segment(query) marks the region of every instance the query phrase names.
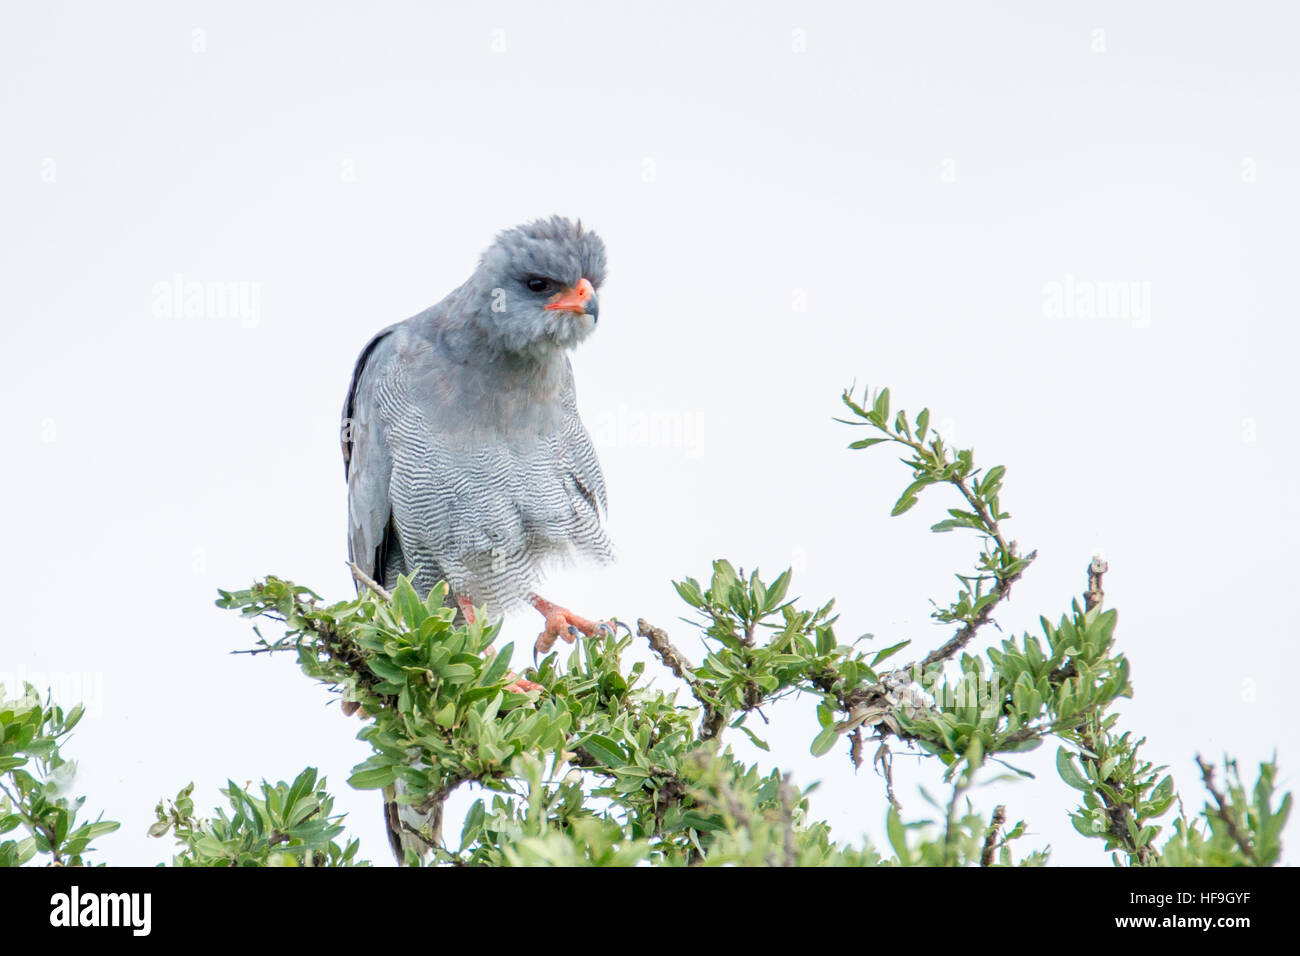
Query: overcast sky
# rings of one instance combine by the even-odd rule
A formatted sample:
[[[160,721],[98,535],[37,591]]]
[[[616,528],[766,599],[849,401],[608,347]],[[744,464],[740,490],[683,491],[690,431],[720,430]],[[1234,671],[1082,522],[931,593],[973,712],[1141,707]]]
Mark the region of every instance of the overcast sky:
[[[144,836],[155,802],[194,779],[199,807],[213,807],[226,780],[290,779],[307,764],[322,769],[370,859],[388,863],[378,796],[344,784],[369,748],[292,660],[229,655],[254,640],[247,623],[212,606],[217,592],[274,572],[336,599],[350,595],[338,416],[356,354],[375,330],[420,311],[465,279],[496,231],[542,214],[577,216],[606,239],[610,266],[597,333],[573,356],[580,406],[605,468],[618,565],[555,575],[543,593],[587,616],[646,617],[699,657],[670,579],[706,575],[715,556],[771,576],[793,564],[794,592],[813,604],[837,597],[841,635],[935,647],[949,633],[929,620],[930,598],[945,603],[976,542],[925,530],[953,503],[934,490],[901,519],[887,516],[909,475],[888,452],[847,452],[850,430],[831,421],[847,383],[890,385],[897,405],[920,410],[986,465],[1005,464],[1009,535],[1041,555],[997,620],[1012,633],[1067,611],[1094,552],[1110,560],[1105,586],[1136,688],[1121,725],[1149,738],[1144,755],[1170,767],[1191,811],[1202,805],[1193,757],[1233,753],[1250,773],[1276,750],[1290,787],[1300,762],[1294,703],[1300,653],[1294,608],[1300,504],[1295,375],[1300,149],[1295,7],[1284,3],[654,3],[6,3],[0,16],[0,244],[0,397],[8,427],[0,483],[5,515],[0,680],[49,682],[91,709],[70,745],[89,807],[125,825],[100,843],[106,862],[170,860],[171,846]],[[813,759],[814,704],[807,700],[777,708],[770,757],[737,740],[736,750],[793,772],[840,838],[885,841],[882,781],[841,752]],[[1108,864],[1067,822],[1075,794],[1055,776],[1050,745],[1020,761],[1038,780],[972,791],[979,812],[1002,802],[1058,864]],[[895,783],[910,817],[928,812],[917,787],[938,788],[934,767],[898,752]],[[504,639],[530,646],[539,618],[510,618]]]

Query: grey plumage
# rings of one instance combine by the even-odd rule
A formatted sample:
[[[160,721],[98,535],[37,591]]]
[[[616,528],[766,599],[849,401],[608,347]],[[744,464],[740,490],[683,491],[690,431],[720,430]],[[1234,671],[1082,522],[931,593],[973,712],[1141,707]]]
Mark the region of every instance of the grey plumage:
[[[503,231],[483,254],[473,276],[436,305],[375,335],[358,358],[343,411],[342,444],[348,488],[348,553],[357,566],[388,588],[407,573],[421,597],[440,579],[449,582],[450,600],[466,599],[495,616],[528,600],[548,564],[577,556],[606,562],[613,555],[603,525],[606,502],[605,482],[590,438],[579,417],[568,351],[594,330],[598,314],[595,294],[605,278],[603,242],[579,224],[557,217]],[[437,835],[442,807],[398,805],[392,788],[386,791],[386,821],[399,862],[408,848],[423,852]]]
[[[579,225],[557,217],[506,230],[484,254],[474,275],[435,306],[376,335],[359,358],[343,415],[343,450],[349,489],[349,549],[352,560],[387,587],[399,573],[414,573],[414,585],[422,595],[443,578],[454,593],[499,614],[521,603],[534,590],[547,563],[575,555],[608,561],[612,550],[602,524],[606,503],[605,483],[591,440],[578,415],[572,371],[566,352],[594,329],[595,315],[545,310],[545,304],[559,288],[570,288],[586,277],[596,289],[604,279],[604,243]],[[532,277],[552,282],[546,294],[533,293],[525,283]]]

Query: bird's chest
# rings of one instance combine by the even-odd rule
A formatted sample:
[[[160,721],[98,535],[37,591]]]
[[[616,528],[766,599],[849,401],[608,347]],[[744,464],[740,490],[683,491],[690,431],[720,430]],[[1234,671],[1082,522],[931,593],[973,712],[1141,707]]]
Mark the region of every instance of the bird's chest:
[[[472,525],[496,538],[546,533],[546,529],[572,514],[569,461],[572,455],[571,424],[562,404],[534,387],[512,387],[484,376],[441,376],[417,381],[393,382],[393,390],[399,397],[390,402],[385,421],[393,454],[393,488],[395,504],[423,522],[461,531]]]
[[[446,516],[453,524],[501,525],[544,528],[553,517],[569,508],[566,482],[568,453],[563,429],[543,427],[500,429],[484,426],[450,429],[425,420],[408,429],[405,439],[395,446],[394,481],[409,488],[411,498],[427,503],[427,513]]]

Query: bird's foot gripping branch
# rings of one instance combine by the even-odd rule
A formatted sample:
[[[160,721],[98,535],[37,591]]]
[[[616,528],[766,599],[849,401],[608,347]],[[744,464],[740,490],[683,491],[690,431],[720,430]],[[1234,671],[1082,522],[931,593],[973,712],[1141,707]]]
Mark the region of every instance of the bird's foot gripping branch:
[[[1180,816],[1162,845],[1160,822],[1177,799],[1172,778],[1137,755],[1143,741],[1118,730],[1111,705],[1132,693],[1128,662],[1114,647],[1117,612],[1101,607],[1103,563],[1090,566],[1087,595],[1054,623],[1042,617],[1042,636],[1005,637],[978,653],[969,650],[1034,558],[1004,536],[1001,495],[1005,468],[978,468],[970,450],[951,449],[929,427],[929,412],[891,414],[889,392],[842,396],[855,425],[871,432],[851,447],[895,446],[912,474],[892,513],[909,511],[929,487],[946,488],[953,504],[931,530],[974,534],[979,549],[954,598],[933,613],[946,638],[906,665],[885,667],[915,641],[875,650],[838,638],[831,602],[809,609],[788,598],[790,572],[768,581],[718,560],[706,584],[688,577],[676,589],[696,614],[703,653],[697,665],[664,630],[641,619],[636,635],[587,638],[564,664],[552,653],[527,675],[542,688],[521,694],[508,671],[511,646],[484,657],[498,630],[481,616],[459,625],[441,587],[422,599],[405,579],[390,594],[371,588],[353,600],[326,605],[308,589],[271,577],[244,591],[222,593],[219,605],[283,622],[285,635],[253,651],[296,651],[303,671],[362,708],[370,719],[359,733],[375,750],[349,779],[357,788],[398,790],[397,801],[428,814],[461,784],[483,788],[455,838],[428,831],[412,834],[429,853],[406,852],[407,861],[463,864],[616,863],[711,864],[1008,864],[1025,824],[1006,825],[1005,807],[977,815],[965,798],[972,785],[998,767],[1019,772],[1017,756],[1055,738],[1058,772],[1082,797],[1071,817],[1081,835],[1100,840],[1122,863],[1276,863],[1291,796],[1275,801],[1273,764],[1264,764],[1254,788],[1243,786],[1229,761],[1230,787],[1223,793],[1202,773],[1212,798],[1196,817]],[[826,825],[810,818],[808,795],[784,775],[738,761],[724,738],[738,732],[767,750],[751,719],[773,700],[798,695],[815,707],[821,729],[809,743],[816,756],[844,747],[855,765],[863,764],[868,743],[891,805],[885,827],[892,854],[834,843]],[[937,820],[906,818],[890,773],[891,746],[915,749],[940,762],[952,796]],[[634,640],[645,640],[664,670],[652,683],[641,661],[625,668],[621,658]],[[1018,862],[1042,864],[1047,854],[1030,850]]]

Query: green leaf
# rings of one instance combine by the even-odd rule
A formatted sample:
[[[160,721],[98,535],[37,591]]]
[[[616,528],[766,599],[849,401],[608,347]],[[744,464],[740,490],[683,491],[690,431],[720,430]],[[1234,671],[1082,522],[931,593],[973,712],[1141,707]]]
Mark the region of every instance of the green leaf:
[[[511,642],[495,652],[494,656],[484,669],[477,682],[481,686],[488,686],[496,683],[504,677],[508,669],[513,653],[514,644]]]
[[[901,864],[906,866],[911,864],[911,853],[907,844],[905,828],[898,811],[891,805],[887,814],[887,834],[891,845]]]
[[[591,733],[583,737],[580,744],[590,755],[611,769],[617,769],[628,763],[628,759],[622,748],[617,742],[601,734]]]
[[[699,584],[695,579],[687,577],[683,582],[673,582],[673,586],[683,601],[694,607],[702,607],[704,601]]]
[[[462,683],[474,676],[475,670],[471,665],[462,663],[449,664],[442,669],[440,675],[442,679],[449,683]]]
[[[911,643],[911,639],[907,639],[883,649],[876,653],[871,662],[872,668],[876,667],[881,663]]]
[[[726,829],[723,825],[693,810],[682,814],[681,821],[683,825],[697,830],[708,831],[716,831]]]
[[[1070,819],[1077,832],[1087,837],[1097,837],[1101,831],[1094,829],[1088,816],[1081,813],[1072,813]]]
[[[819,757],[830,751],[834,746],[840,734],[833,723],[819,732],[812,742],[810,749],[813,756]]]
[[[1056,758],[1058,772],[1064,782],[1074,788],[1083,792],[1090,792],[1094,789],[1090,782],[1080,774],[1079,770],[1075,767],[1072,754],[1064,747],[1059,747]]]
[[[786,568],[767,588],[767,595],[763,611],[769,611],[778,607],[785,598],[791,578],[791,569]]]
[[[905,495],[900,498],[891,511],[890,516],[892,517],[901,515],[907,511],[916,504],[918,499],[915,495]]]
[[[905,411],[900,409],[895,418],[894,429],[896,433],[905,435],[910,439],[912,434]]]
[[[407,576],[401,576],[393,593],[393,603],[400,614],[408,629],[415,630],[421,625],[427,616],[424,606],[416,594]]]
[[[295,809],[298,804],[313,793],[315,785],[317,772],[315,768],[307,767],[295,778],[284,800],[285,817],[292,822],[298,822],[293,818],[295,815]]]
[[[889,417],[890,401],[890,393],[888,388],[885,388],[880,391],[873,405],[873,415],[878,418],[882,427]]]
[[[120,823],[113,821],[99,821],[86,824],[79,828],[74,835],[75,839],[88,842],[98,837],[115,831],[120,828]]]
[[[1042,738],[1038,737],[1032,737],[997,747],[997,749],[1002,752],[1013,753],[1028,752],[1036,749],[1042,745]]]
[[[731,591],[740,585],[737,573],[731,563],[725,560],[717,560],[712,563],[714,571],[710,587],[713,601],[723,603],[729,603]]]
[[[381,789],[392,784],[396,778],[396,766],[386,766],[370,769],[360,770],[353,773],[348,780],[349,785],[356,789],[363,790]]]
[[[79,722],[84,715],[84,707],[80,704],[78,704],[69,711],[64,720],[62,731],[64,733],[71,731]]]
[[[969,527],[968,523],[955,519],[944,519],[931,526],[931,531],[937,533],[944,533],[964,527]]]
[[[449,701],[444,707],[439,710],[435,717],[435,723],[444,729],[448,729],[452,728],[455,722],[456,712],[456,705],[454,701]]]
[[[30,836],[17,842],[17,853],[18,865],[20,866],[31,860],[35,855],[38,848],[36,837]]]
[[[485,808],[483,799],[476,799],[466,816],[462,830],[460,851],[464,852],[477,837],[483,825],[485,817]]]
[[[406,673],[401,667],[396,665],[389,659],[376,655],[368,659],[366,663],[370,670],[377,676],[384,680],[402,684],[406,678]]]
[[[999,465],[990,469],[977,487],[977,491],[981,496],[986,497],[994,490],[1006,472],[1006,467]]]

